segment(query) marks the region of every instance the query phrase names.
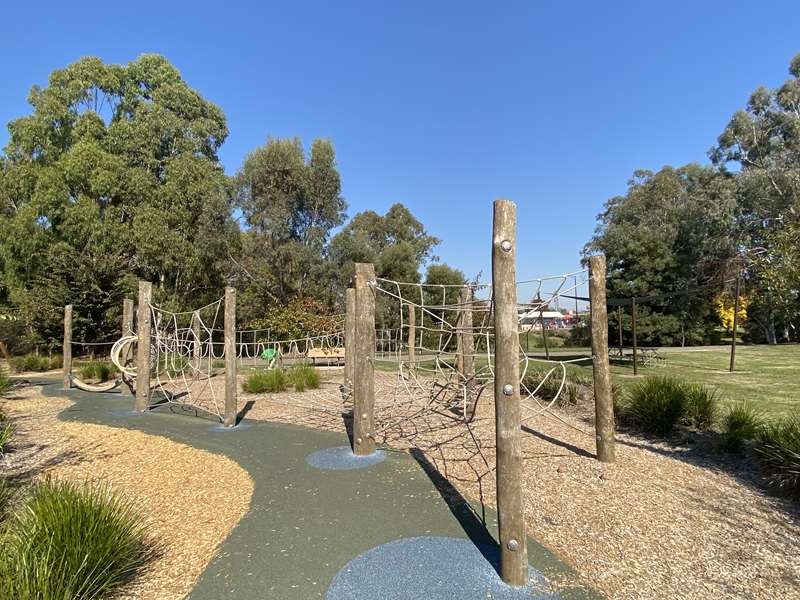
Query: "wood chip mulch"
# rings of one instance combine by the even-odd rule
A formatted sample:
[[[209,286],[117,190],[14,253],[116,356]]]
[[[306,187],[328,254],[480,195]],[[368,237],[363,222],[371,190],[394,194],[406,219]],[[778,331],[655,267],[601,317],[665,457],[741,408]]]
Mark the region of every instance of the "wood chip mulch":
[[[12,451],[0,457],[0,470],[6,475],[24,480],[48,477],[78,481],[102,482],[137,505],[160,552],[146,572],[122,592],[119,597],[126,600],[175,600],[186,597],[220,545],[249,508],[254,486],[247,472],[231,459],[159,437],[132,430],[98,425],[58,421],[57,414],[72,404],[66,398],[44,398],[36,387],[14,390],[10,397],[0,402],[0,409],[12,419],[16,428]]]

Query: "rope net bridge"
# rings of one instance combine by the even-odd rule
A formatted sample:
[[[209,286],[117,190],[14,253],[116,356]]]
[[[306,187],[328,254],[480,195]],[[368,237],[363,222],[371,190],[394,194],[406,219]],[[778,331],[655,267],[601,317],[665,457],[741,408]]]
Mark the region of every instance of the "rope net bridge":
[[[422,450],[446,477],[453,462],[468,466],[469,479],[481,479],[494,470],[494,460],[484,451],[494,438],[494,336],[492,287],[484,284],[440,285],[401,282],[378,278],[375,283],[376,301],[376,328],[374,433],[376,442]],[[549,410],[559,401],[567,387],[567,364],[592,360],[588,357],[549,360],[532,357],[519,345],[522,418],[523,425],[543,414],[562,420]],[[518,297],[533,298],[518,304],[518,314],[544,313],[563,295],[572,294],[587,282],[587,271],[517,282]]]
[[[225,304],[223,297],[205,306],[191,311],[175,312],[148,302],[151,326],[150,339],[150,383],[158,393],[151,396],[150,405],[173,404],[186,411],[204,413],[223,420],[225,413],[225,329],[223,325]],[[273,339],[270,329],[252,329],[236,331],[235,353],[238,364],[274,368],[303,363],[317,350],[324,354],[333,354],[332,350],[343,347],[344,333],[341,329],[322,334],[291,339]],[[137,377],[138,330],[115,341],[111,353],[111,359],[133,391]],[[90,389],[88,384],[83,384],[88,391],[106,391]]]
[[[494,382],[494,336],[491,286],[484,284],[440,285],[409,283],[379,278],[374,281],[376,341],[373,363],[375,374],[374,440],[378,443],[434,451],[443,457],[447,448],[460,457],[489,468],[474,430],[490,420]],[[177,312],[149,303],[151,325],[150,380],[156,392],[150,405],[171,404],[224,419],[224,375],[225,371],[224,297],[196,310]],[[318,389],[300,393],[289,391],[259,396],[253,416],[326,428],[339,428],[352,410],[351,381],[341,385],[328,380]],[[239,364],[265,368],[286,367],[307,363],[315,351],[334,356],[345,345],[342,314],[329,331],[294,339],[273,339],[270,330],[236,330],[235,352]],[[559,417],[549,411],[567,389],[567,363],[590,359],[546,360],[530,356],[519,346],[523,425],[542,414]],[[587,282],[587,271],[517,282],[518,296],[532,299],[518,304],[519,314],[541,314],[563,297],[574,295]],[[111,359],[131,386],[136,378],[137,334],[124,336],[112,346]]]

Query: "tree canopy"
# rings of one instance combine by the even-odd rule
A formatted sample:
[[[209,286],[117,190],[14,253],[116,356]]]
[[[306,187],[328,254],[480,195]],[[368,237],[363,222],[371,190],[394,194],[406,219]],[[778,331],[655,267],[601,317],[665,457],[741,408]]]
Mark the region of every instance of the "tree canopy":
[[[219,297],[227,283],[240,289],[239,322],[266,323],[290,313],[300,331],[310,311],[338,313],[354,260],[374,261],[380,275],[418,281],[420,269],[435,258],[431,251],[438,243],[403,204],[396,204],[382,217],[371,211],[358,214],[348,223],[334,146],[329,139],[314,140],[307,152],[300,139],[270,139],[248,155],[234,177],[226,176],[217,155],[229,132],[222,110],[192,89],[166,57],[146,54],[125,65],[108,64],[90,56],[52,73],[45,87],[34,86],[28,97],[32,112],[8,124],[10,139],[0,158],[0,312],[13,309],[20,317],[13,334],[17,350],[38,346],[59,347],[64,304],[75,304],[75,339],[110,340],[118,336],[122,297],[135,297],[138,279],[152,280],[156,302],[178,310],[199,306]]]
[[[780,329],[784,340],[796,337],[794,326],[799,310],[797,281],[791,279],[792,267],[800,261],[800,246],[796,245],[800,197],[800,54],[790,62],[790,79],[777,89],[758,88],[752,95],[745,108],[735,113],[709,153],[712,163],[709,167],[692,164],[677,168],[667,166],[657,172],[636,171],[625,195],[610,199],[599,217],[595,236],[585,247],[584,254],[601,251],[606,254],[609,267],[609,295],[622,297],[662,295],[665,300],[644,305],[640,328],[647,343],[710,342],[710,333],[719,322],[718,306],[722,295],[729,294],[736,276],[743,276],[748,301],[747,322],[751,339],[775,342]]]
[[[121,295],[132,292],[137,277],[155,281],[165,302],[179,303],[190,298],[196,302],[215,293],[225,278],[219,262],[235,229],[231,218],[225,177],[216,155],[228,132],[223,112],[191,89],[165,58],[146,54],[126,66],[108,65],[95,58],[85,58],[51,74],[47,88],[33,87],[28,99],[33,113],[9,123],[10,140],[0,163],[0,255],[2,259],[2,300],[22,308],[36,337],[53,338],[60,328],[60,308],[69,301],[82,304],[77,335],[102,336],[111,320],[117,320]]]

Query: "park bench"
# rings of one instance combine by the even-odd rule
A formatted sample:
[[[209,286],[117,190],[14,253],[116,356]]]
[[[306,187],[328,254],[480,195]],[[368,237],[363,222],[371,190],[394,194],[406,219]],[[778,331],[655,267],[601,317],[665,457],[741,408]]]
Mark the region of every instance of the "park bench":
[[[658,348],[650,347],[637,347],[637,362],[640,367],[663,366],[666,364],[666,357],[658,351]],[[619,347],[610,347],[608,352],[609,357],[612,361],[616,360],[633,361],[633,350],[629,348],[624,348],[621,356]]]
[[[345,358],[345,349],[341,347],[335,347],[331,348],[310,348],[307,352],[307,358],[311,359],[313,365],[317,365],[317,361],[323,361],[327,364],[334,362],[338,365],[343,363]]]

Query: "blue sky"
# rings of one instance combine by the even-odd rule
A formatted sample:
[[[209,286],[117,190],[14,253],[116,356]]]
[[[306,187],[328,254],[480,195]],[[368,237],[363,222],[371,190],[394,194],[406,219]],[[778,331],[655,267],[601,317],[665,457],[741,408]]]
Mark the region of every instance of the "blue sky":
[[[163,53],[177,66],[189,84],[225,111],[231,133],[220,155],[227,172],[234,173],[247,153],[271,136],[300,136],[308,146],[314,137],[330,137],[335,144],[350,214],[367,209],[383,212],[394,202],[404,202],[442,242],[438,255],[471,276],[490,272],[491,201],[503,196],[519,203],[519,279],[574,270],[605,199],[623,192],[633,170],[702,160],[732,114],[758,85],[776,86],[787,78],[788,60],[800,50],[800,2],[619,2],[259,2],[83,2],[74,3],[8,3],[4,10],[0,121],[5,122],[29,112],[25,99],[31,84],[46,84],[48,73],[88,54],[110,62],[126,62],[145,52]],[[1,130],[0,144],[5,145],[8,132]]]

